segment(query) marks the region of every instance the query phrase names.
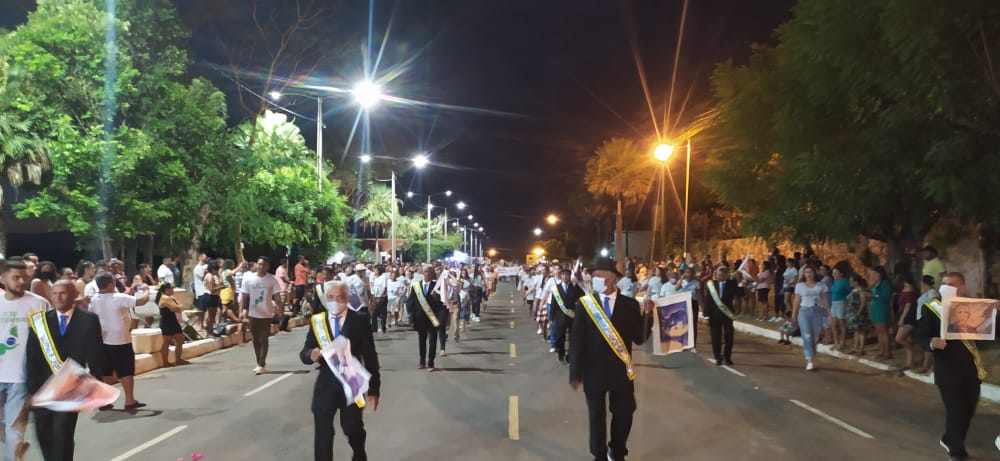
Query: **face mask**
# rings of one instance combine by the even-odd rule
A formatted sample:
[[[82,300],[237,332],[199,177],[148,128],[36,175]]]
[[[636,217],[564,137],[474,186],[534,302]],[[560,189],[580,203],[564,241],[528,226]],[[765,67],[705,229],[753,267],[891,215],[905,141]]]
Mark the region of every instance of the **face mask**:
[[[599,293],[604,293],[606,290],[605,279],[600,277],[593,277],[591,282],[593,291]]]
[[[336,314],[339,314],[345,310],[346,306],[345,304],[340,304],[335,301],[325,300],[324,304],[327,310]]]
[[[944,299],[952,297],[957,296],[957,288],[951,286],[945,285],[941,285],[939,292],[942,299]]]

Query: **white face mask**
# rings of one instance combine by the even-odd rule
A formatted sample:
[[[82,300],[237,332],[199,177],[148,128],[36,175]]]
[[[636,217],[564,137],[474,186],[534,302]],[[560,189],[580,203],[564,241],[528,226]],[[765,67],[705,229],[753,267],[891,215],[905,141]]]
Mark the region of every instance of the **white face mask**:
[[[335,314],[339,314],[346,309],[346,304],[337,303],[336,301],[324,300],[324,304],[326,308],[329,312],[333,312]]]
[[[952,297],[957,296],[957,288],[947,285],[942,285],[939,290],[942,300],[948,298]]]
[[[604,293],[606,290],[605,279],[600,277],[592,277],[591,282],[593,291],[599,293]]]

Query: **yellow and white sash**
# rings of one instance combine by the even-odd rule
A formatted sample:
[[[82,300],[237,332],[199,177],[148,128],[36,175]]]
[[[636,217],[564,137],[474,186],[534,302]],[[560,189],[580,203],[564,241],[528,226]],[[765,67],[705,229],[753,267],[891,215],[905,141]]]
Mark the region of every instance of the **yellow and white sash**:
[[[57,350],[45,317],[45,310],[40,310],[30,314],[29,319],[30,326],[34,331],[39,341],[42,352],[53,374],[56,374],[61,367],[63,362]]]
[[[430,306],[423,292],[423,282],[418,280],[412,283],[412,288],[423,311],[428,318],[432,325],[432,326],[436,328],[440,326],[440,323]]]
[[[636,375],[633,369],[631,356],[626,345],[604,311],[600,306],[600,304],[592,294],[588,294],[580,298],[580,299],[586,311],[612,350],[625,365],[628,379],[633,381]]]
[[[558,284],[552,285],[552,293],[560,309],[566,317],[571,318],[571,319],[575,317],[575,312],[572,310],[567,308],[559,292]]]
[[[733,319],[734,315],[727,305],[725,305],[720,296],[715,286],[716,282],[710,279],[707,284],[710,294],[716,304],[721,312],[725,315],[731,319]]]
[[[960,340],[971,354],[972,354],[977,371],[977,376],[981,381],[985,380],[988,374],[982,363],[982,360],[975,343],[965,339]],[[942,319],[943,304],[938,300],[934,299],[924,305],[940,320]]]
[[[314,335],[321,350],[325,350],[332,345],[333,340],[330,336],[330,332],[328,326],[328,313],[325,312],[315,314],[310,317],[311,324]],[[366,404],[363,394],[355,400],[355,404],[360,408],[364,408]]]

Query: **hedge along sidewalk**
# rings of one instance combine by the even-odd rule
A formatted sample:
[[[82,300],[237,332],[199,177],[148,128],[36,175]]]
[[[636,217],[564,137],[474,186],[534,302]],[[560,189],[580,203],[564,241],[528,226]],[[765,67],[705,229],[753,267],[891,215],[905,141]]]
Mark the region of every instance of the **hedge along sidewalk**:
[[[837,358],[854,361],[867,366],[885,371],[899,372],[898,368],[876,361],[847,354],[835,350],[829,345],[819,344],[816,352]],[[743,333],[778,340],[781,336],[779,332],[737,320],[734,323],[734,329]],[[994,402],[1000,403],[1000,386],[983,382],[981,386],[981,398]],[[929,384],[934,384],[933,373],[924,376],[908,370],[902,373],[909,378]],[[801,337],[792,337],[791,342],[801,348],[803,344]]]

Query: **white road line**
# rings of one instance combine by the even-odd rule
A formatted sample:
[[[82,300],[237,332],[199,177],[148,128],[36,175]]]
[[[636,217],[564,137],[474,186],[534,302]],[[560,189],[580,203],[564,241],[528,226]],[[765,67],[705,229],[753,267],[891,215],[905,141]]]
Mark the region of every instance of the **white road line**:
[[[293,374],[291,373],[287,373],[280,376],[260,386],[259,387],[244,394],[244,397],[249,397],[268,388],[269,387],[287,378]]]
[[[738,376],[742,377],[746,377],[747,376],[743,373],[727,365],[722,365],[724,366],[720,367]]]
[[[112,459],[111,461],[123,461],[127,459],[180,432],[184,430],[189,426],[185,425],[181,425],[157,437],[138,446],[127,452]]]
[[[794,399],[790,399],[790,402],[833,423],[863,438],[870,439],[875,437],[841,420],[827,414],[800,401]]]

